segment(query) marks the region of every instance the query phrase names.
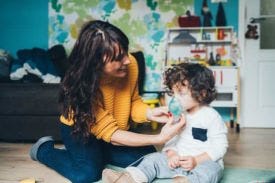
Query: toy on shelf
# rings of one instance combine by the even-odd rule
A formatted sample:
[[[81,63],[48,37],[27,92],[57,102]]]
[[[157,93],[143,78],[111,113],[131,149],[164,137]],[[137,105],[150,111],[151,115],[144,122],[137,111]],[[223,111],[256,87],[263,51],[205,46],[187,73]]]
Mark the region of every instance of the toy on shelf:
[[[180,27],[199,27],[200,25],[200,18],[199,16],[195,16],[191,15],[190,11],[188,9],[186,12],[186,16],[179,16],[178,19],[178,23]]]
[[[211,67],[212,66],[216,65],[216,62],[213,55],[213,52],[210,52],[210,57],[208,61],[208,63]]]
[[[191,48],[190,52],[193,53],[206,53],[207,50],[206,49],[204,46],[200,46],[196,44],[197,45],[193,48]]]
[[[219,40],[224,40],[227,35],[228,34],[226,34],[224,29],[219,29],[221,28],[217,29],[216,30],[216,39]]]
[[[223,3],[219,2],[218,9],[216,16],[216,25],[217,27],[226,26],[227,24],[227,22],[224,9],[222,4]]]
[[[207,40],[210,41],[211,39],[211,35],[205,31],[204,32],[202,28],[201,35],[201,40],[205,40],[203,41]]]
[[[222,47],[218,47],[216,50],[216,53],[220,55],[221,56],[225,56],[227,53],[226,48],[225,50],[224,44]]]
[[[196,43],[196,39],[191,35],[190,35],[189,31],[185,31],[187,30],[183,31],[179,31],[181,32],[173,39],[172,43],[184,43],[188,44],[192,43]]]
[[[202,26],[205,27],[210,27],[212,26],[212,22],[211,22],[213,18],[211,11],[209,9],[207,4],[207,0],[204,0],[202,6],[202,8],[201,13],[203,17],[203,21]]]

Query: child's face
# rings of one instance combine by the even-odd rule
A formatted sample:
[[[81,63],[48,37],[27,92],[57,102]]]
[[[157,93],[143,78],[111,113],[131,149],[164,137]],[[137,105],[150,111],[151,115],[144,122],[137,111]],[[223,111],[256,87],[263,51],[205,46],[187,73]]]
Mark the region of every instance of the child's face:
[[[185,110],[189,112],[195,111],[199,106],[199,102],[192,98],[191,91],[189,87],[188,81],[186,79],[183,83],[179,83],[173,86],[172,89],[175,96],[179,100],[181,104],[184,109]]]

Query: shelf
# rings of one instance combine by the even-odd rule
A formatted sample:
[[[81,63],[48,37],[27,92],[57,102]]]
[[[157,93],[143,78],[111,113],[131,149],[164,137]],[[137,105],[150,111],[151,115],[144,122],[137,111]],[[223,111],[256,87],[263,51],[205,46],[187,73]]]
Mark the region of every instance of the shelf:
[[[233,29],[233,26],[224,26],[220,27],[185,27],[187,28],[180,27],[174,28],[170,28],[169,31],[176,31],[189,30],[194,31],[209,30],[216,30],[218,29],[231,30]]]
[[[194,45],[199,44],[232,44],[232,41],[221,40],[219,41],[198,41],[190,43],[183,42],[177,43],[172,42],[168,42],[169,45],[181,45],[185,44],[188,45],[192,44],[192,45],[196,44]]]
[[[232,65],[236,63],[232,56],[233,48],[233,29],[232,25],[227,27],[196,27],[180,28],[176,28],[168,29],[166,45],[166,50],[165,48],[166,55],[165,60],[165,64],[174,63],[170,61],[179,60],[191,60],[191,58],[198,57],[199,61],[204,60],[205,64],[209,59],[212,53],[213,57],[214,55],[214,59],[220,58],[218,62],[215,62],[223,65],[227,65],[232,64]],[[206,50],[202,52],[195,52],[192,50]]]
[[[209,66],[210,69],[238,69],[238,66]]]

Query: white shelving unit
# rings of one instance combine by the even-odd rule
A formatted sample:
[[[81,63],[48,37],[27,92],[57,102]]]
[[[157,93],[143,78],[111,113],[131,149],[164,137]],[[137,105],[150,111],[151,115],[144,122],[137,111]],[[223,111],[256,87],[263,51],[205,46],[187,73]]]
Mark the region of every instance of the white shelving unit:
[[[182,61],[187,60],[195,62],[200,62],[207,61],[210,56],[211,51],[215,57],[218,54],[220,54],[222,61],[222,65],[229,65],[233,62],[231,58],[232,52],[232,47],[233,27],[197,27],[193,28],[177,28],[169,29],[167,35],[166,54],[165,63],[165,67]],[[179,39],[176,37],[181,37]]]
[[[239,87],[239,80],[238,67],[233,67],[215,66],[211,66],[210,68],[213,72],[215,79],[216,86],[218,93],[216,100],[210,104],[214,107],[238,107],[239,99],[238,101],[239,93],[238,91]]]
[[[216,82],[216,86],[218,93],[217,99],[211,103],[211,106],[216,107],[224,107],[237,108],[237,123],[239,120],[239,110],[240,106],[239,93],[240,93],[239,70],[236,61],[234,61],[232,56],[233,48],[233,27],[201,27],[181,28],[177,28],[169,29],[167,33],[164,68],[170,67],[171,65],[186,61],[208,65],[213,72]],[[211,51],[215,60],[219,57],[219,61],[214,65],[209,65],[208,60],[210,59]]]

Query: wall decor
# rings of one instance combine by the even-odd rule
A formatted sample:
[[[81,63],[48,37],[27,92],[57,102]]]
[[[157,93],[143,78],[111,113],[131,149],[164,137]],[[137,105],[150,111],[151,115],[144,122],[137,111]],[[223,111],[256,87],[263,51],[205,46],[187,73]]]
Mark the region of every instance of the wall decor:
[[[153,0],[95,0],[91,1],[85,0],[49,0],[49,47],[58,44],[63,44],[68,53],[75,42],[79,30],[84,22],[89,20],[98,19],[108,21],[122,29],[127,35],[130,41],[130,51],[141,51],[144,53],[146,64],[146,68],[145,91],[155,91],[161,89],[161,79],[162,65],[164,58],[165,37],[168,28],[178,27],[178,17],[185,14],[188,9],[193,13],[194,0],[165,0],[161,1]]]

